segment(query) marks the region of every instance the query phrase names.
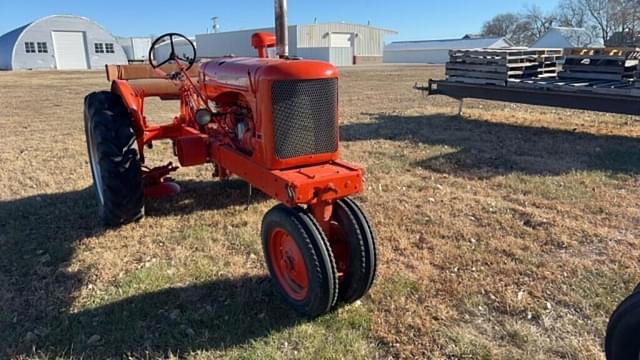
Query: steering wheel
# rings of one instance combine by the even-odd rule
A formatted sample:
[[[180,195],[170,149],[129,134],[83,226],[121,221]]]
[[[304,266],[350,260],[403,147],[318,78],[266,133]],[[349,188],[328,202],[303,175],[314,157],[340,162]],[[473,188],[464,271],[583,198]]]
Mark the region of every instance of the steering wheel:
[[[148,58],[152,68],[156,69],[172,61],[185,63],[186,65],[185,71],[190,70],[196,61],[196,48],[193,42],[183,35],[178,33],[167,33],[155,39],[150,48]],[[156,59],[156,49],[160,46],[165,44],[168,42],[170,46],[170,51],[166,59]],[[187,51],[191,50],[192,56],[183,52],[179,55],[177,52],[175,41],[174,39],[179,40],[184,40],[189,45],[190,49],[187,48]]]

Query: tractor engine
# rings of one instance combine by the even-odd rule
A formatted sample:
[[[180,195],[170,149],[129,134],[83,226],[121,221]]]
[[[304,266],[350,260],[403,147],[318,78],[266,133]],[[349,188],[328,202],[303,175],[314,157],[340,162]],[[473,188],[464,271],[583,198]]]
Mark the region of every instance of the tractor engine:
[[[249,156],[253,154],[255,139],[255,125],[251,108],[247,103],[241,100],[238,100],[231,104],[223,106],[223,113],[224,118],[222,121],[224,127],[227,135],[234,147]]]
[[[235,107],[231,114],[235,132],[235,143],[238,148],[247,154],[251,154],[253,150],[253,141],[255,137],[253,118],[252,116],[251,109],[247,107]]]
[[[269,169],[283,169],[298,165],[302,160],[306,164],[316,164],[338,159],[338,71],[333,65],[319,61],[257,58],[222,58],[201,65],[201,81],[203,92],[207,98],[226,109],[228,125],[233,131],[233,143],[246,154]]]

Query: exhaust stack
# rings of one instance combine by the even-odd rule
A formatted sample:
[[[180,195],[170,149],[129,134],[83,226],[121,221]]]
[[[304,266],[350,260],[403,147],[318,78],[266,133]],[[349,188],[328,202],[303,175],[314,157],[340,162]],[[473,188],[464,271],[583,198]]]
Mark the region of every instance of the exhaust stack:
[[[288,57],[288,35],[287,12],[287,0],[275,0],[275,26],[276,40],[277,54],[280,58],[284,58]]]

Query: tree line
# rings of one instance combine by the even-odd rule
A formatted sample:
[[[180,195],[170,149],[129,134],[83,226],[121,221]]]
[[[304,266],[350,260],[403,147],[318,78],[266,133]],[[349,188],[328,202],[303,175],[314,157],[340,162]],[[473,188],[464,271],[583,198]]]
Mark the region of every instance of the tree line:
[[[616,47],[623,46],[640,46],[640,0],[560,0],[558,6],[552,12],[546,12],[536,5],[525,6],[521,12],[515,13],[511,12],[497,15],[483,25],[482,35],[487,36],[506,37],[518,46],[529,46],[552,27],[562,27],[585,28],[594,39],[601,39],[606,46]]]

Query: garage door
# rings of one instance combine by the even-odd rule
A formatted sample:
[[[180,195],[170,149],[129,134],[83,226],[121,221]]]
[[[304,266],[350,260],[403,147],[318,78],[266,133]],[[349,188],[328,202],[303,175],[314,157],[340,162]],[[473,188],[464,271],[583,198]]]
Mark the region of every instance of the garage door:
[[[54,51],[56,61],[57,69],[62,70],[66,70],[87,69],[86,44],[85,46],[84,32],[52,32],[53,37]]]
[[[331,33],[330,36],[330,61],[333,65],[338,66],[345,66],[352,65],[353,61],[354,51],[352,39],[353,39],[353,34],[349,33]]]
[[[331,33],[330,36],[330,46],[333,47],[352,47],[352,34],[350,33]]]

